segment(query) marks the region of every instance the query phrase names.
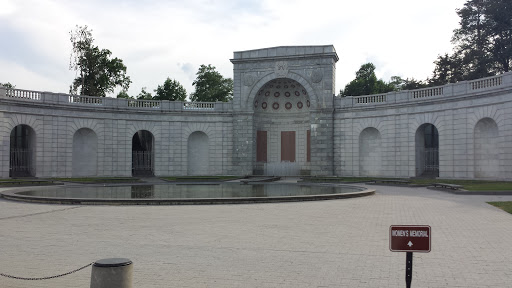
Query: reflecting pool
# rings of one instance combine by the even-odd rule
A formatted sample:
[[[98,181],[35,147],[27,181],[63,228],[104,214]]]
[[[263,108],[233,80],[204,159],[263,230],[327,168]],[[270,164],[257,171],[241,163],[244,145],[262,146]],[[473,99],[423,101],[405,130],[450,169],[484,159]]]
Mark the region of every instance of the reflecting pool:
[[[20,195],[61,198],[91,198],[114,199],[143,199],[147,198],[158,199],[208,198],[235,198],[258,197],[274,197],[287,196],[310,195],[336,194],[360,191],[364,189],[353,186],[334,186],[271,184],[241,185],[237,183],[225,183],[221,184],[204,184],[144,185],[98,187],[70,187],[46,188],[16,193]]]
[[[220,184],[184,184],[113,186],[84,186],[62,187],[43,187],[10,193],[3,193],[4,197],[9,199],[39,202],[64,203],[75,203],[96,201],[113,203],[117,201],[122,204],[181,204],[178,202],[202,204],[250,202],[294,201],[315,200],[322,200],[334,198],[343,198],[363,196],[357,193],[372,191],[363,187],[343,185],[323,185],[279,184],[275,183],[244,185],[237,183],[222,183]],[[131,201],[135,203],[127,203]]]

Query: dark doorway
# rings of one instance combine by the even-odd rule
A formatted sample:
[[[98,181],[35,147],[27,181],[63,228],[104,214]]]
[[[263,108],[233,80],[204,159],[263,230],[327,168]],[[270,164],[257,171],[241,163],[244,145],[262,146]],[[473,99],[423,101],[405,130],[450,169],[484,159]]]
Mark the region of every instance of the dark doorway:
[[[288,161],[289,162],[295,162],[296,143],[295,142],[295,131],[282,131],[281,134],[281,161],[284,162]]]
[[[35,171],[34,167],[35,157],[34,149],[35,145],[35,133],[32,128],[26,125],[18,125],[11,131],[10,140],[10,156],[9,177],[31,177],[35,176]]]
[[[153,135],[148,131],[144,130],[140,130],[135,133],[132,139],[132,176],[154,176],[154,164],[153,141]]]
[[[439,177],[439,136],[437,128],[433,125],[428,123],[420,126],[416,133],[416,176],[427,177]]]

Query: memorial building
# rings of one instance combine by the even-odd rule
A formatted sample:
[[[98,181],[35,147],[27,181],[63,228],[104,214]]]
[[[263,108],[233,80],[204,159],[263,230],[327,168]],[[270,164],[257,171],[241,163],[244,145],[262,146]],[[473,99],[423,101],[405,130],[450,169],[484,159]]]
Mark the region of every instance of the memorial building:
[[[323,175],[346,176],[471,178],[480,179],[512,179],[512,72],[481,79],[416,90],[391,92],[384,94],[350,97],[336,96],[335,78],[337,54],[333,45],[277,47],[234,52],[233,63],[234,96],[232,101],[214,103],[121,99],[10,89],[0,86],[0,178],[19,177],[156,176],[207,175]]]

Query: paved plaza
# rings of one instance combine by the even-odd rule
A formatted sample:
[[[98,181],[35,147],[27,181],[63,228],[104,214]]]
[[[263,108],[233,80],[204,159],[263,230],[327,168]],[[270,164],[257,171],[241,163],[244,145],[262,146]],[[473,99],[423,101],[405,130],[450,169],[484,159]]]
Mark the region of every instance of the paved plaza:
[[[35,204],[16,202],[0,199],[0,240],[1,246],[0,273],[26,277],[42,277],[63,273],[103,258],[119,257],[128,258],[134,262],[134,287],[405,287],[405,252],[389,252],[389,226],[403,224],[423,224],[432,226],[432,252],[414,254],[412,287],[512,287],[512,215],[485,203],[487,201],[512,201],[512,196],[462,196],[420,188],[372,186],[377,191],[374,196],[339,200],[287,203],[199,206],[82,206]],[[0,277],[0,287],[89,287],[91,267],[56,280],[24,281]]]

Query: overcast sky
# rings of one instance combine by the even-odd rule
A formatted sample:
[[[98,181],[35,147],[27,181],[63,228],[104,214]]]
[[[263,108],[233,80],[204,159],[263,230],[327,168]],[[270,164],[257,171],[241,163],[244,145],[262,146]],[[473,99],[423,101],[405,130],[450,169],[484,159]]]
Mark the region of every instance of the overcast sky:
[[[428,1],[388,0],[325,1],[321,0],[244,0],[240,1],[192,0],[167,1],[161,0],[94,0],[82,1],[60,0],[0,0],[0,83],[11,82],[21,89],[67,93],[76,73],[69,70],[71,46],[68,33],[78,25],[88,25],[93,31],[94,45],[111,50],[114,56],[123,59],[132,82],[128,94],[136,96],[144,86],[151,92],[168,77],[178,80],[190,94],[193,90],[192,83],[200,64],[213,64],[224,77],[233,77],[233,67],[229,59],[233,58],[233,52],[279,46],[308,45],[334,45],[340,59],[337,64],[336,87],[337,92],[355,77],[355,73],[363,63],[375,63],[377,76],[387,81],[394,75],[424,79],[431,75],[437,55],[451,52],[453,45],[449,42],[453,31],[458,25],[459,19],[455,10],[462,7],[466,0],[432,0]]]

